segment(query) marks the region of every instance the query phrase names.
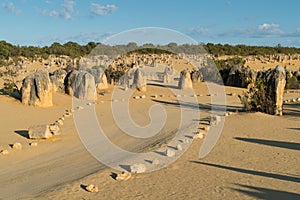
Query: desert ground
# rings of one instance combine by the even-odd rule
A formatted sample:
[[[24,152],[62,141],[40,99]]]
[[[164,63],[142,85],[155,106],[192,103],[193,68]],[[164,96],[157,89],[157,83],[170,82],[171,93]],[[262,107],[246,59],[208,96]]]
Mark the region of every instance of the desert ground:
[[[273,116],[261,113],[248,113],[242,112],[242,106],[237,95],[243,93],[245,89],[230,87],[225,87],[226,93],[226,103],[218,106],[233,113],[225,117],[225,121],[221,136],[212,151],[204,159],[199,159],[199,151],[204,139],[193,140],[191,145],[179,159],[165,168],[149,173],[133,174],[131,179],[124,181],[116,181],[113,175],[122,171],[110,168],[99,162],[90,154],[82,143],[76,129],[76,125],[72,117],[65,118],[61,135],[50,139],[36,141],[28,139],[27,128],[33,125],[52,123],[73,107],[72,97],[58,93],[53,95],[54,106],[49,108],[36,108],[22,105],[19,101],[0,94],[1,122],[0,139],[0,150],[8,150],[9,154],[0,156],[0,199],[300,199],[300,172],[299,168],[300,160],[300,143],[299,139],[300,127],[300,102],[285,103],[283,116]],[[180,120],[180,112],[177,99],[168,88],[153,84],[149,85],[146,93],[135,91],[132,96],[146,95],[143,99],[130,99],[129,106],[131,115],[137,124],[142,125],[148,124],[150,120],[148,114],[150,107],[155,104],[160,104],[166,111],[168,119],[160,134],[146,140],[135,139],[124,134],[115,123],[111,111],[111,104],[122,102],[113,101],[112,95],[114,90],[121,90],[116,86],[112,86],[98,97],[95,105],[84,105],[82,110],[75,110],[73,116],[89,109],[94,109],[98,120],[110,140],[115,144],[130,151],[141,152],[164,148],[172,136],[172,132],[177,128]],[[200,114],[198,120],[198,130],[206,125],[200,122],[211,115],[211,95],[219,95],[210,93],[205,82],[194,84],[194,91],[200,107]],[[285,93],[284,100],[300,98],[300,91]],[[85,190],[90,183],[99,187],[99,193],[91,193]],[[19,141],[23,146],[22,150],[13,150],[10,145]],[[30,146],[30,142],[37,142],[39,146]],[[162,154],[160,160],[167,159]]]

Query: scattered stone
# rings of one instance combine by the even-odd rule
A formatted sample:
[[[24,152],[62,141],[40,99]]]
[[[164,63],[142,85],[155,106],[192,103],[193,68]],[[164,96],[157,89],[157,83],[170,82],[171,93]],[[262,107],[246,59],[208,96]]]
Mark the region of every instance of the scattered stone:
[[[145,99],[146,97],[146,95],[141,95],[140,97],[141,99]]]
[[[139,163],[141,164],[135,164],[131,166],[130,165],[130,169],[131,173],[142,173],[146,172],[146,165],[144,164]]]
[[[55,122],[59,124],[59,125],[63,125],[64,124],[62,120],[60,119]]]
[[[29,144],[29,145],[34,147],[38,146],[38,143],[34,142],[32,143]]]
[[[94,105],[90,102],[86,104],[89,106],[91,106]]]
[[[236,93],[230,93],[227,95],[232,96],[236,96]]]
[[[167,157],[174,157],[176,155],[175,151],[171,150],[172,149],[167,148],[165,154]]]
[[[116,180],[119,181],[125,181],[130,179],[131,177],[131,173],[130,173],[126,171],[121,172],[123,173],[117,175]]]
[[[135,99],[140,99],[140,96],[134,96],[136,97],[132,97]]]
[[[34,125],[36,126],[32,126],[28,128],[28,134],[30,139],[47,139],[52,137],[52,135],[50,129],[48,125]]]
[[[292,102],[296,102],[297,100],[296,99],[292,99]]]
[[[158,95],[153,95],[150,97],[154,98],[158,98]]]
[[[201,133],[200,132],[196,133],[193,137],[193,139],[203,139],[204,137],[205,136]]]
[[[204,129],[203,130],[207,132],[208,131],[210,130],[210,126],[206,126],[202,128]]]
[[[65,117],[69,117],[72,116],[72,113],[66,112]]]
[[[183,149],[181,145],[179,144],[177,144],[176,148],[178,151],[182,151]]]
[[[2,150],[1,153],[3,155],[8,155],[9,153],[9,151],[7,150]]]
[[[60,135],[60,130],[59,125],[55,124],[50,124],[49,127],[50,132],[54,135]]]
[[[100,192],[99,191],[98,187],[92,184],[88,185],[85,189],[89,192],[94,193]]]
[[[22,148],[22,144],[17,142],[13,144],[12,147],[14,150],[21,150]]]

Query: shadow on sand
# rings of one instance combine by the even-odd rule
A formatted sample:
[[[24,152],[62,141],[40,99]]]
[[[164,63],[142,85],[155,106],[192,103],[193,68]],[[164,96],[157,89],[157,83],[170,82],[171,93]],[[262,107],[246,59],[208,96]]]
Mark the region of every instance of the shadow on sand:
[[[300,178],[298,177],[289,176],[285,175],[277,174],[266,172],[251,170],[239,168],[227,166],[216,164],[208,163],[197,161],[190,161],[190,162],[203,165],[229,170],[246,174],[249,174],[263,177],[272,178],[280,180],[288,181],[298,183],[300,182]]]
[[[17,130],[13,132],[15,132],[15,133],[21,136],[27,138],[25,139],[29,139],[29,137],[28,130]]]
[[[300,199],[300,195],[296,193],[287,192],[285,191],[277,190],[266,188],[250,186],[239,184],[235,184],[238,186],[244,188],[242,189],[229,188],[233,190],[244,194],[255,198],[256,199],[267,199],[278,200],[285,199],[294,200],[298,200]]]
[[[282,148],[290,149],[295,150],[300,150],[300,143],[288,142],[281,141],[267,140],[259,139],[249,138],[245,138],[235,137],[234,139],[246,142],[255,143],[264,145],[277,147]]]

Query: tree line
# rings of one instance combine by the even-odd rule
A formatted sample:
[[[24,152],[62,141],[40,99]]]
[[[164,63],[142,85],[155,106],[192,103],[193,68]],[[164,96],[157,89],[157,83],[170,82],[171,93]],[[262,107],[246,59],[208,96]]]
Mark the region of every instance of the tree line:
[[[118,45],[112,46],[99,43],[91,42],[85,45],[81,45],[75,42],[69,42],[62,44],[55,42],[50,46],[38,47],[40,46],[24,46],[14,45],[4,41],[0,41],[0,61],[10,58],[13,58],[22,56],[28,58],[33,58],[37,56],[47,58],[51,55],[57,55],[55,56],[65,55],[73,58],[88,55],[95,49],[97,54],[107,55],[122,54],[138,50],[137,53],[159,53],[168,52],[177,53],[196,54],[208,52],[210,54],[216,57],[226,55],[236,55],[240,56],[259,55],[284,54],[288,55],[291,54],[300,54],[300,48],[292,47],[284,47],[279,44],[275,47],[263,46],[232,45],[226,44],[213,44],[211,43],[194,45],[188,44],[177,45],[176,43],[170,43],[166,45],[161,45],[145,44],[139,47],[135,42],[131,42],[126,45]]]

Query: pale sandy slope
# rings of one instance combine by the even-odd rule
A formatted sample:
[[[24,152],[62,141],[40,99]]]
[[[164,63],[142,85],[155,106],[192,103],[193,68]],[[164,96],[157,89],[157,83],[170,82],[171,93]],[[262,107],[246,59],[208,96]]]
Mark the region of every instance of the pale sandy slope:
[[[54,99],[55,106],[51,108],[38,108],[24,107],[17,102],[6,97],[0,96],[1,119],[0,142],[1,149],[8,149],[10,154],[6,156],[0,155],[0,199],[21,199],[25,198],[50,199],[188,199],[243,199],[266,198],[294,199],[299,198],[300,191],[299,186],[300,177],[299,164],[299,155],[300,107],[299,103],[292,103],[286,106],[286,114],[282,117],[271,116],[258,113],[247,114],[241,113],[227,117],[221,137],[216,147],[206,158],[199,160],[198,155],[202,141],[194,141],[190,149],[178,160],[169,167],[150,173],[135,175],[131,180],[124,182],[118,182],[111,178],[111,172],[119,172],[112,169],[107,169],[87,152],[79,139],[73,122],[71,118],[66,119],[62,129],[63,134],[54,141],[40,141],[38,147],[31,147],[27,144],[32,141],[14,131],[27,129],[30,125],[53,122],[72,106],[72,99],[65,95],[55,94]],[[130,110],[133,118],[140,124],[147,124],[149,120],[147,113],[150,106],[157,102],[149,97],[153,94],[164,94],[164,97],[157,98],[162,102],[171,118],[165,129],[166,133],[146,142],[134,140],[124,135],[120,135],[121,131],[113,124],[110,108],[112,88],[105,96],[99,96],[99,105],[96,106],[97,116],[102,126],[109,135],[110,139],[120,146],[129,149],[134,149],[133,144],[138,144],[139,149],[161,139],[162,144],[178,121],[178,108],[175,103],[176,98],[169,96],[167,89],[156,86],[149,86],[146,99],[131,101],[132,110]],[[197,97],[202,106],[201,117],[209,116],[209,110],[203,109],[210,106],[210,97],[206,96],[208,92],[204,83],[196,85],[196,93],[204,95]],[[228,108],[234,110],[241,107],[237,96],[227,96]],[[86,192],[83,187],[91,183],[99,186],[100,192],[96,194]],[[8,145],[17,141],[22,142],[24,149],[20,151],[14,151]],[[242,89],[227,87],[227,93],[242,93]],[[286,94],[286,98],[299,97],[299,93],[294,94]],[[133,95],[141,94],[137,92]]]

